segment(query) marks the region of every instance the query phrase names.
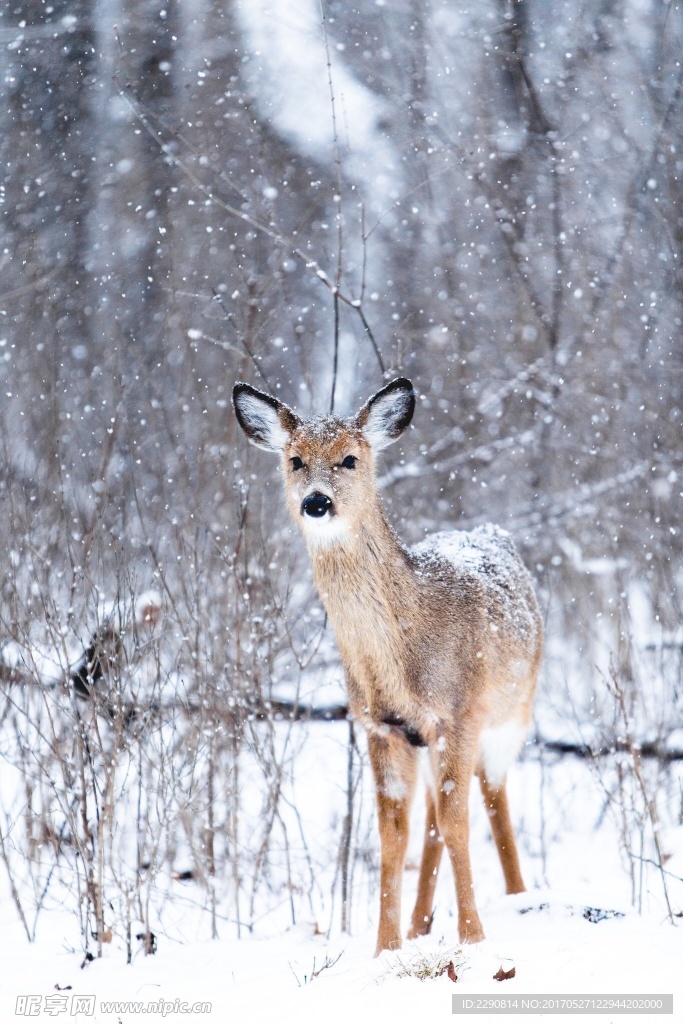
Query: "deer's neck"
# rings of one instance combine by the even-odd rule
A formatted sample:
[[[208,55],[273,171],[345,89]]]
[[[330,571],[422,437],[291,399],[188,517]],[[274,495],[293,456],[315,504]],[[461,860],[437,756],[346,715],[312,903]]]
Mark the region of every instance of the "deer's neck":
[[[311,550],[314,575],[319,595],[328,614],[347,671],[361,687],[368,706],[396,694],[405,687],[406,649],[411,628],[419,619],[419,593],[408,555],[388,523],[383,507],[379,498],[357,529],[341,543]]]
[[[410,588],[416,584],[406,551],[389,524],[381,501],[377,498],[369,513],[355,530],[340,535],[339,541],[322,547],[310,548],[315,578],[325,604],[338,593],[341,600],[347,599],[358,587],[380,594],[387,587],[399,582]],[[328,607],[328,614],[332,614],[332,608]]]

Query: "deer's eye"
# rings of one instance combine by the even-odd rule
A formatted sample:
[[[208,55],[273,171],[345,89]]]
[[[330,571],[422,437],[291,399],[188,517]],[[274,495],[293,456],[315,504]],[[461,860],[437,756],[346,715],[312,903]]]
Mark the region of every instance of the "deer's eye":
[[[343,468],[351,469],[355,468],[357,460],[355,456],[351,455],[347,455],[343,460],[341,464]]]
[[[295,456],[290,459],[290,461],[293,470],[296,471],[303,468],[304,464],[300,457]]]

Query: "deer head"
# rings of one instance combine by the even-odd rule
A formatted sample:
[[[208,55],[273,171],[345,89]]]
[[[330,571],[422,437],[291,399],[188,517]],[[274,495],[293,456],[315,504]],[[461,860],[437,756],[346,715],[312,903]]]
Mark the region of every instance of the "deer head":
[[[375,510],[377,501],[374,454],[398,439],[410,424],[415,406],[415,396],[411,382],[405,378],[398,378],[373,395],[354,416],[345,419],[332,415],[301,419],[285,404],[245,383],[237,383],[233,390],[233,401],[237,419],[250,441],[259,447],[280,454],[287,504],[292,517],[300,525],[309,544],[314,548],[343,543],[357,534],[363,518]]]

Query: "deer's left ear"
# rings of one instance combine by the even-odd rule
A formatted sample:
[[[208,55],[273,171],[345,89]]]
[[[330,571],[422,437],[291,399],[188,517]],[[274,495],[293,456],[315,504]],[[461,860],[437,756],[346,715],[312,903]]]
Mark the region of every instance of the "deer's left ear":
[[[369,399],[356,416],[356,425],[361,428],[367,440],[375,450],[384,448],[399,438],[411,422],[415,406],[415,394],[411,381],[405,378],[398,378],[386,386]]]
[[[282,450],[299,423],[298,418],[290,408],[273,397],[252,387],[247,383],[237,382],[233,389],[233,403],[238,422],[251,442],[268,451],[278,452]]]

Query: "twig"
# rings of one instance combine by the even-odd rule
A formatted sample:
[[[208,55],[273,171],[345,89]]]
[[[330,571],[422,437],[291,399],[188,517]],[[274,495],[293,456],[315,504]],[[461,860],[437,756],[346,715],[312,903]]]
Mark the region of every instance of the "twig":
[[[222,296],[214,287],[213,292],[214,300],[218,303],[223,311],[228,322],[232,324],[243,347],[255,368],[268,388],[272,388],[265,373],[261,367],[254,353],[248,344],[242,332],[238,331],[231,314],[225,307]],[[205,336],[210,341],[220,346],[224,346],[232,348],[228,343]],[[264,323],[267,323],[268,319],[267,317]],[[258,337],[260,330],[256,332]]]
[[[630,729],[630,717],[624,697],[624,691],[617,676],[615,666],[611,662],[609,672],[609,679],[606,684],[610,693],[617,701],[626,738],[625,742],[631,758],[633,773],[637,781],[649,820],[658,863],[656,865],[662,876],[664,895],[669,919],[673,924],[673,912],[669,898],[668,890],[664,877],[663,859],[659,836],[659,824],[656,805],[648,791],[640,767],[641,748],[637,746],[632,737]]]
[[[353,720],[349,720],[349,733],[347,749],[347,807],[342,834],[340,850],[341,882],[341,896],[342,900],[341,915],[341,930],[348,933],[350,929],[349,882],[349,867],[353,822],[353,800],[355,790],[353,776],[355,741]]]
[[[662,873],[678,881],[683,882],[683,877],[677,875],[671,872],[666,869],[656,861],[655,861],[650,858],[640,856],[629,851],[629,856],[633,859],[643,863],[649,864],[657,868]]]
[[[11,869],[5,845],[5,839],[0,829],[0,855],[6,867],[10,888],[11,895],[14,902],[20,919],[30,944],[33,940],[24,912],[23,908],[15,880],[14,874]]]
[[[335,280],[333,291],[334,323],[334,344],[332,382],[330,404],[330,414],[334,411],[335,396],[337,376],[339,337],[339,291],[341,284],[343,265],[343,234],[342,185],[341,163],[338,137],[335,99],[326,15],[325,14],[324,0],[319,0],[321,20],[326,58],[327,73],[333,134],[333,139],[337,185],[337,193],[334,198],[336,205],[337,239],[337,264]]]
[[[330,409],[330,415],[334,412],[335,395],[337,378],[339,342],[339,297],[336,291],[333,296],[334,314],[334,343],[333,364]]]

